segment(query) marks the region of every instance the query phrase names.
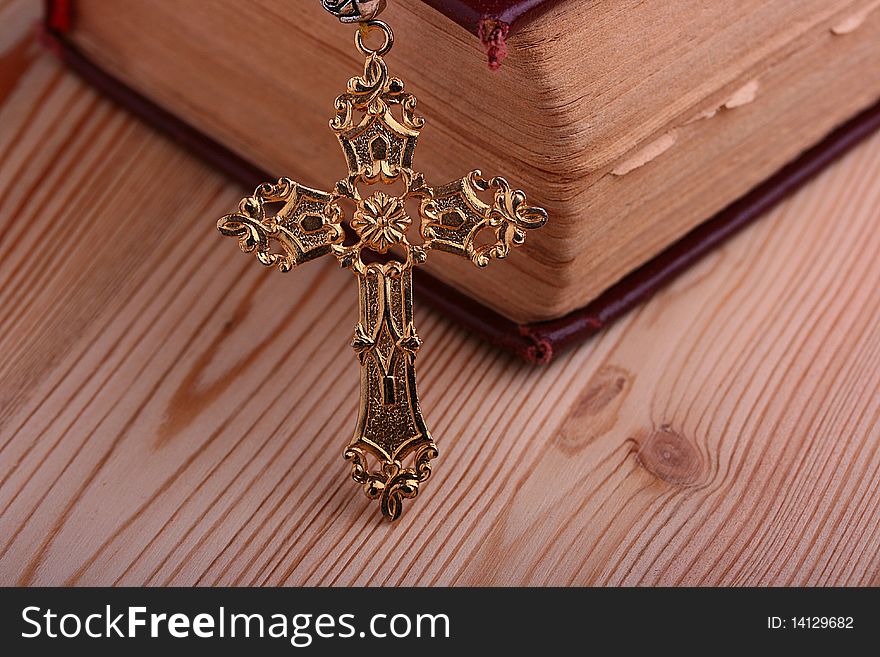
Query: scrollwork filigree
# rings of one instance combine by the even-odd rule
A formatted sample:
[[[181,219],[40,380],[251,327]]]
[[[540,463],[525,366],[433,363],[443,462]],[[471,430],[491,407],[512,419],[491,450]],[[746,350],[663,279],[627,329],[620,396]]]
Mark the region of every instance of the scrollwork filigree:
[[[267,266],[276,266],[281,272],[287,272],[302,263],[329,252],[331,245],[341,241],[344,235],[341,226],[341,210],[335,203],[332,195],[305,187],[286,178],[281,178],[275,183],[264,183],[258,186],[253,195],[241,200],[238,212],[226,215],[218,221],[217,226],[222,235],[239,238],[239,247],[246,253],[253,253],[261,263]],[[284,206],[274,214],[268,215],[266,209],[267,204],[284,202]],[[272,251],[275,246],[281,251]]]
[[[369,469],[367,453],[363,447],[349,446],[343,454],[344,459],[351,462],[351,476],[354,481],[362,485],[366,498],[379,500],[383,515],[393,520],[401,515],[403,499],[414,499],[418,494],[420,485],[432,475],[432,460],[438,456],[438,452],[433,442],[422,444],[415,452],[412,467],[403,468],[399,461],[391,460],[381,461],[379,470]]]
[[[422,201],[421,210],[423,217],[421,232],[426,248],[432,248],[468,257],[477,267],[485,267],[491,260],[506,258],[512,247],[521,245],[525,239],[525,231],[543,226],[547,219],[546,211],[539,207],[529,205],[525,193],[520,190],[514,190],[504,178],[494,177],[488,180],[484,178],[479,170],[474,170],[461,179],[432,190]],[[494,242],[481,245],[477,243],[479,236],[486,230],[493,231]],[[479,192],[493,192],[493,200],[490,205],[481,199]]]

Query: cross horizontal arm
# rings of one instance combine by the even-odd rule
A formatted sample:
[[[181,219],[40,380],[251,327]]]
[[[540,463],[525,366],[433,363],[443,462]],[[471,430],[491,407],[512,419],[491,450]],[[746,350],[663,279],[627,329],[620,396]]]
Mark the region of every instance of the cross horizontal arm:
[[[504,259],[509,253],[511,247],[523,244],[526,230],[542,227],[547,220],[547,212],[542,208],[528,205],[525,193],[520,190],[513,190],[504,178],[494,177],[488,180],[484,178],[479,170],[474,170],[462,178],[439,187],[433,188],[431,195],[424,199],[421,206],[422,220],[421,233],[427,247],[470,258],[477,267],[484,267],[493,259]],[[479,244],[483,231],[490,231],[495,240],[487,244]],[[478,195],[483,192],[493,193],[492,203],[487,203]]]
[[[238,212],[226,215],[219,220],[217,226],[221,233],[226,236],[238,237],[240,247],[244,252],[253,253],[261,263],[267,266],[277,266],[280,271],[286,272],[303,263],[331,252],[332,245],[341,243],[344,236],[341,224],[342,211],[331,194],[306,187],[287,178],[280,178],[277,183],[264,183],[257,187],[253,195],[241,200]],[[273,214],[269,206],[283,202],[282,207]]]

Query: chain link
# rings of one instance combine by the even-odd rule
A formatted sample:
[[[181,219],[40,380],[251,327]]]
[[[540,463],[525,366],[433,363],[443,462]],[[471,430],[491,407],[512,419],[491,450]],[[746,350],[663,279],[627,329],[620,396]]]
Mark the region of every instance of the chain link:
[[[371,21],[377,17],[386,7],[386,0],[322,0],[322,5],[325,10],[332,14],[344,23],[351,23]]]

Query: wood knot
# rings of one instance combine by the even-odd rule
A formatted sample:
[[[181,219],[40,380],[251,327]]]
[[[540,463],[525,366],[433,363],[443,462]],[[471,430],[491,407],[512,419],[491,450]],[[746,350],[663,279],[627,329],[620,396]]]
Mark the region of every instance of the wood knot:
[[[704,469],[703,460],[699,452],[691,442],[668,425],[662,425],[643,439],[634,439],[637,447],[636,458],[639,464],[657,478],[671,484],[683,486],[695,484],[699,481]]]
[[[629,381],[629,374],[621,369],[613,367],[607,367],[602,369],[593,377],[577,402],[575,412],[579,416],[594,416],[604,409],[623,392]]]
[[[567,416],[560,426],[557,436],[557,443],[559,447],[568,452],[576,451],[588,445],[612,429],[617,421],[619,408],[626,397],[625,393],[630,386],[632,377],[626,370],[613,366],[604,366],[593,376],[572,406]]]

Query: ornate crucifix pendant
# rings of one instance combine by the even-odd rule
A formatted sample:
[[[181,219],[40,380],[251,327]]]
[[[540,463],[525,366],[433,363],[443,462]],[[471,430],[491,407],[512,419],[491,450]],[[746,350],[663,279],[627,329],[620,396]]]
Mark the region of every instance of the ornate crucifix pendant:
[[[543,209],[527,205],[524,192],[512,189],[502,177],[485,179],[478,170],[440,187],[428,187],[422,175],[412,169],[413,154],[423,119],[415,114],[416,101],[399,78],[389,77],[383,57],[394,42],[390,28],[379,20],[363,21],[354,41],[366,60],[363,74],[349,79],[347,90],[335,100],[336,116],[329,122],[340,143],[348,165],[348,175],[329,192],[314,190],[282,177],[277,183],[264,183],[240,203],[238,212],[222,217],[217,226],[223,235],[237,237],[242,250],[254,254],[261,263],[286,272],[310,260],[330,253],[357,276],[359,289],[359,318],[352,343],[361,365],[360,408],[355,434],[343,454],[351,462],[353,479],[362,486],[367,498],[379,500],[383,515],[393,520],[399,517],[403,498],[414,498],[431,472],[431,460],[439,454],[419,408],[414,361],[421,342],[414,327],[412,308],[412,271],[434,249],[469,258],[478,268],[508,255],[510,248],[524,243],[525,230],[542,226],[548,217]],[[419,245],[406,236],[412,222],[403,205],[410,197],[420,200]],[[357,207],[349,223],[357,238],[354,244],[346,245],[340,199],[351,199]],[[385,42],[376,50],[365,47],[364,38],[371,29],[381,31]],[[394,196],[368,188],[403,181],[404,193]],[[490,233],[489,243],[476,242],[483,230]],[[273,215],[269,204],[284,204]]]

